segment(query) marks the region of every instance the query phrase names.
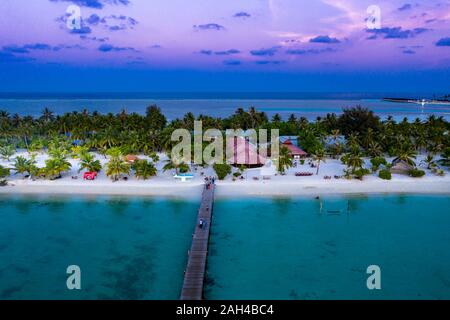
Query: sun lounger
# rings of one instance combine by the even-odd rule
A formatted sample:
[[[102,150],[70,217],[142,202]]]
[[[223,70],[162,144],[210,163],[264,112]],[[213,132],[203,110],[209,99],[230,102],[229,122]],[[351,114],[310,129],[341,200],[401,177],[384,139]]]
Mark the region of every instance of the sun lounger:
[[[311,176],[314,174],[310,172],[297,172],[296,171],[295,176],[300,177],[307,176]]]
[[[177,174],[179,175],[174,175],[175,180],[176,179],[180,179],[182,181],[180,182],[185,182],[190,179],[194,178],[194,175],[192,174]]]

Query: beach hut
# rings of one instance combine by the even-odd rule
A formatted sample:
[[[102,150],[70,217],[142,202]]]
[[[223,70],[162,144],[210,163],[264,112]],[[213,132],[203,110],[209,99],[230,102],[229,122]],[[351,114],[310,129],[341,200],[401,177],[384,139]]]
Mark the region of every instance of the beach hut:
[[[227,153],[227,162],[233,165],[244,165],[248,167],[259,167],[263,166],[266,162],[266,158],[262,156],[258,153],[258,149],[256,145],[250,142],[248,138],[239,136],[227,137],[227,148],[230,148]],[[232,156],[228,156],[230,154]]]
[[[296,159],[305,158],[307,155],[307,153],[295,145],[294,145],[290,139],[288,139],[283,142],[282,143],[281,145],[286,147],[289,151],[289,155],[294,159]]]
[[[392,172],[390,173],[401,174],[408,174],[414,167],[406,162],[401,160],[396,159],[392,162],[392,166],[390,170]]]

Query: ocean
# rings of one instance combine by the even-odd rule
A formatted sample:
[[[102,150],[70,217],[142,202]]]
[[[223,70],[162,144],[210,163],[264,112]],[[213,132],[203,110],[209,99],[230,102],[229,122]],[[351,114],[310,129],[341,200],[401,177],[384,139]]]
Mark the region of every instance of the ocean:
[[[322,197],[324,210],[320,211],[320,202],[311,197],[218,199],[215,204],[207,269],[208,274],[205,297],[211,299],[450,299],[450,293],[450,232],[449,197],[435,195],[362,195],[341,197],[335,196]],[[0,299],[178,299],[200,199],[185,200],[145,197],[69,196],[17,196],[0,196]],[[78,265],[81,270],[81,290],[68,290],[66,268],[70,265]],[[381,290],[367,290],[368,265],[378,265],[381,271]]]
[[[209,285],[206,289],[206,297],[210,299],[428,299],[450,299],[450,293],[450,217],[449,212],[450,196],[412,195],[361,195],[357,196],[334,196],[322,197],[323,208],[320,212],[320,201],[312,198],[251,198],[235,200],[227,199],[216,201],[208,266]],[[367,268],[372,265],[379,266],[381,271],[381,290],[369,290],[366,284],[368,276]]]
[[[0,281],[0,299],[153,299],[178,299],[183,281],[183,275],[199,200],[173,200],[154,198],[112,197],[93,196],[89,197],[15,196],[17,197],[0,196]],[[78,265],[81,270],[81,290],[68,290],[66,284],[67,277],[66,268],[71,265]]]
[[[159,94],[101,94],[8,94],[2,93],[0,97],[0,110],[5,110],[12,114],[39,116],[44,108],[48,108],[57,114],[62,114],[66,112],[87,110],[103,113],[117,113],[124,109],[130,113],[145,113],[146,107],[157,104],[169,120],[182,117],[188,112],[193,112],[196,116],[201,114],[217,117],[225,117],[230,115],[239,107],[245,108],[254,107],[267,113],[270,117],[277,113],[285,119],[291,114],[312,120],[330,113],[340,114],[343,108],[361,105],[370,109],[383,118],[390,115],[399,120],[406,116],[412,120],[416,118],[424,119],[431,114],[450,118],[450,105],[427,105],[423,107],[415,104],[386,102],[381,100],[383,96],[396,97],[417,97],[412,94],[354,94],[308,93],[217,93],[189,94],[185,93]],[[431,97],[430,93],[419,97]]]

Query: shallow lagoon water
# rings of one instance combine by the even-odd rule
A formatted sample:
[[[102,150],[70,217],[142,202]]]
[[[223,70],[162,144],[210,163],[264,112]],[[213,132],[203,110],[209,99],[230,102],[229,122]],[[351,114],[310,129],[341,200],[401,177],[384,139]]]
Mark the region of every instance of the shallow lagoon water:
[[[343,197],[334,196],[322,197],[323,208],[320,214],[320,201],[307,197],[218,199],[215,206],[208,264],[208,275],[205,297],[212,299],[450,299],[450,196],[400,195]],[[0,299],[178,299],[180,292],[198,206],[198,199],[187,200],[129,197],[98,197],[0,196]],[[73,264],[80,265],[82,276],[82,291],[69,291],[66,287],[66,267]],[[373,264],[381,266],[381,290],[369,291],[366,286],[366,267]]]
[[[178,200],[112,197],[73,198],[51,197],[0,197],[0,299],[179,299],[185,265],[198,204],[197,200]],[[78,265],[81,269],[81,290],[69,291],[66,286],[66,268],[70,265]]]
[[[208,285],[205,296],[210,299],[434,299],[450,299],[450,196],[375,195],[354,197],[323,197],[323,210],[320,214],[320,201],[309,198],[259,198],[216,201],[212,229],[213,233],[208,264]],[[378,265],[381,269],[381,290],[368,290],[366,284],[367,276],[366,270],[369,265]]]

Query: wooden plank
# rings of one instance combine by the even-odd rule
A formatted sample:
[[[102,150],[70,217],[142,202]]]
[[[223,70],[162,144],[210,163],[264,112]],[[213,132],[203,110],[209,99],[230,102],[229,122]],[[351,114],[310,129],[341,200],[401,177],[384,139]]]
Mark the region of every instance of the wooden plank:
[[[204,187],[199,209],[194,233],[192,239],[191,249],[189,250],[187,266],[185,272],[183,286],[181,294],[181,300],[202,300],[204,282],[205,278],[207,258],[213,207],[215,185],[210,183],[210,188]],[[207,224],[202,228],[199,227],[199,222],[201,218]]]

